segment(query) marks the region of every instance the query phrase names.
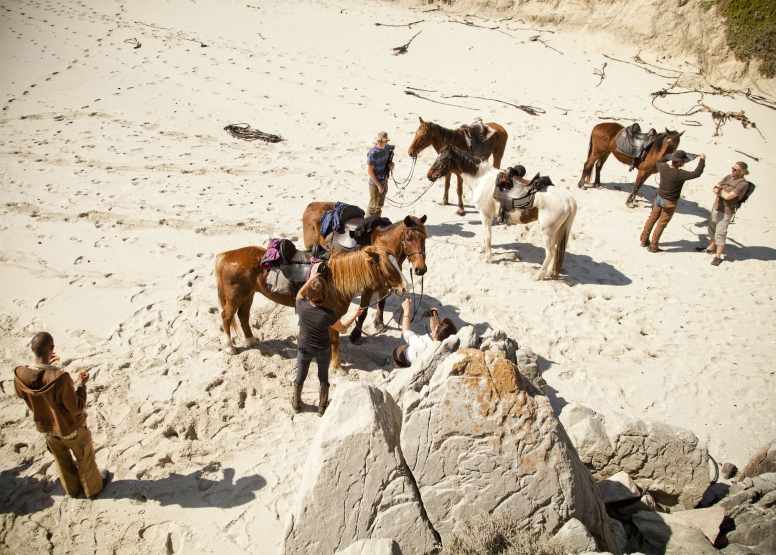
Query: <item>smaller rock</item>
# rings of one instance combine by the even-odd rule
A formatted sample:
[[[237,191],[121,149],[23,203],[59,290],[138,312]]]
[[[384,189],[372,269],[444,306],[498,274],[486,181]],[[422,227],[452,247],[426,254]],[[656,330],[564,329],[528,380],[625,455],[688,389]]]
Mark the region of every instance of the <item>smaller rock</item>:
[[[624,551],[628,543],[627,533],[624,526],[619,520],[615,519],[611,519],[612,526],[614,535],[618,548],[621,553]]]
[[[725,516],[725,510],[721,507],[717,506],[715,507],[674,512],[673,515],[699,528],[714,545],[719,534],[721,525]]]
[[[638,499],[641,495],[641,491],[626,472],[620,472],[598,483],[598,488],[605,504],[614,503],[631,499]]]
[[[399,545],[392,539],[379,538],[381,539],[369,539],[357,541],[342,551],[338,551],[336,555],[402,555]]]
[[[474,330],[474,327],[469,325],[464,327],[460,329],[456,335],[458,336],[460,342],[458,349],[467,348],[477,348],[480,342],[480,338],[479,338]]]
[[[760,507],[765,509],[774,506],[776,503],[776,491],[771,491],[764,495],[756,504]]]
[[[722,467],[721,472],[721,476],[725,479],[729,479],[735,476],[738,470],[735,464],[729,463],[725,463]]]
[[[665,514],[653,512],[642,512],[633,516],[633,521],[643,535],[647,543],[661,554],[670,555],[690,554],[697,555],[715,555],[719,553],[700,529],[693,525],[672,514]]]
[[[765,446],[755,453],[745,466],[739,476],[739,482],[747,477],[752,477],[771,472],[776,472],[776,439],[774,439],[769,446]]]
[[[583,523],[576,519],[572,518],[564,524],[555,536],[556,539],[562,541],[568,548],[570,552],[574,554],[591,551],[597,549],[596,542]]]
[[[616,507],[616,513],[624,517],[629,517],[641,511],[657,511],[657,504],[649,493],[645,493],[641,498],[635,501]]]

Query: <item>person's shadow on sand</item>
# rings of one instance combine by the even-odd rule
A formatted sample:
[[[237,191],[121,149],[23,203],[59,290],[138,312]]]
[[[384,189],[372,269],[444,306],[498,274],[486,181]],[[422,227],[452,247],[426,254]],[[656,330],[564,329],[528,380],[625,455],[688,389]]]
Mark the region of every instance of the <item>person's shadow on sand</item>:
[[[29,514],[46,509],[54,505],[53,495],[61,496],[65,494],[58,480],[52,483],[39,479],[35,476],[20,477],[20,474],[31,466],[33,462],[28,462],[0,473],[0,514],[14,513],[19,514]]]

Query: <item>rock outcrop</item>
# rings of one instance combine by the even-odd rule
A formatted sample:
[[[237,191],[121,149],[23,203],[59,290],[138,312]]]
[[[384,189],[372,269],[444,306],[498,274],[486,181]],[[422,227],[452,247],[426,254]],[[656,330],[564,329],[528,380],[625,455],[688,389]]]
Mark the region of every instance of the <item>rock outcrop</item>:
[[[652,420],[642,420],[620,414],[601,415],[576,403],[572,403],[563,408],[560,418],[581,459],[590,469],[597,480],[602,480],[620,472],[626,472],[642,490],[648,491],[658,504],[676,509],[692,509],[698,504],[710,483],[707,449],[692,432]]]
[[[651,512],[641,512],[633,516],[633,521],[645,539],[642,550],[648,553],[653,552],[668,555],[718,555],[719,551],[714,547],[704,533],[697,527],[684,521],[676,515]]]
[[[379,539],[360,540],[352,544],[344,550],[337,552],[337,555],[402,555],[401,549],[394,539],[377,538]]]
[[[299,491],[284,532],[282,554],[333,554],[359,540],[377,538],[395,538],[404,553],[421,554],[431,552],[439,547],[438,536],[426,517],[414,479],[405,463],[399,443],[401,424],[401,411],[389,394],[374,386],[354,383],[342,385],[323,418],[311,445]]]
[[[726,519],[721,528],[721,536],[716,543],[726,548],[725,552],[735,553],[737,548],[741,553],[755,552],[759,554],[776,553],[776,473],[767,473],[751,478],[747,478],[731,487],[727,496],[716,506],[724,509]]]
[[[567,548],[569,553],[574,554],[593,551],[597,548],[595,540],[584,525],[578,520],[573,518],[564,524],[555,536],[555,538],[561,541]]]
[[[762,448],[752,456],[739,475],[738,482],[748,477],[752,478],[761,474],[776,472],[776,438],[769,445]]]
[[[461,349],[438,368],[417,401],[405,407],[401,444],[407,463],[415,478],[429,519],[444,540],[457,530],[457,525],[476,511],[496,512],[507,508],[530,529],[554,534],[570,518],[578,519],[596,540],[599,548],[617,553],[618,549],[601,498],[591,474],[579,459],[547,399],[529,384],[500,350]]]

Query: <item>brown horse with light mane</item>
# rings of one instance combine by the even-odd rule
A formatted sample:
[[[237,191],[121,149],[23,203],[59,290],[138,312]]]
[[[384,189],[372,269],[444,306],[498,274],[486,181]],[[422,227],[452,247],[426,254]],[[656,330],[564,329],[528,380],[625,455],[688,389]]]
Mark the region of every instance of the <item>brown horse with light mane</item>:
[[[249,317],[254,295],[257,291],[276,303],[291,307],[295,307],[295,296],[275,293],[268,288],[266,281],[268,271],[261,266],[260,261],[266,252],[265,248],[252,246],[221,253],[216,257],[215,270],[219,302],[222,309],[221,314],[225,336],[224,347],[231,355],[236,353],[231,337],[231,331],[236,331],[235,314],[239,320],[249,346],[258,343],[250,328]],[[328,262],[328,271],[325,277],[329,290],[329,294],[323,305],[334,310],[339,317],[345,315],[354,296],[365,290],[375,290],[381,288],[392,289],[395,294],[402,297],[409,291],[409,283],[403,275],[394,256],[383,246],[369,246],[357,252],[342,254],[333,254]],[[329,331],[332,341],[332,364],[334,369],[340,369],[339,344],[339,333],[330,327]]]
[[[402,221],[386,226],[377,226],[372,233],[371,238],[372,245],[384,246],[394,253],[401,269],[406,258],[410,263],[413,267],[415,275],[422,276],[427,272],[425,256],[425,241],[427,234],[425,225],[426,219],[425,215],[420,218],[408,216]],[[335,203],[331,202],[312,202],[305,210],[302,219],[304,242],[305,249],[311,249],[314,244],[318,243],[325,246],[325,238],[320,236],[321,222],[321,216],[327,212],[334,209]],[[374,321],[375,327],[379,328],[383,326],[383,319],[385,299],[389,289],[383,287],[377,290],[370,290],[362,292],[360,306],[366,309],[359,318],[356,326],[351,334],[351,339],[356,342],[361,335],[361,330],[367,315],[368,308],[375,293],[381,298],[377,305]]]
[[[627,165],[631,164],[633,159],[617,151],[616,144],[617,135],[624,132],[625,127],[618,123],[612,122],[605,122],[595,126],[591,134],[589,145],[588,156],[583,168],[583,173],[577,187],[584,188],[584,183],[589,183],[594,164],[596,171],[594,186],[600,188],[600,170],[610,154],[613,154],[617,160]],[[666,127],[665,132],[657,135],[655,141],[649,149],[645,157],[636,167],[638,171],[632,191],[625,202],[628,207],[634,207],[633,201],[640,188],[649,177],[657,172],[656,162],[663,157],[676,151],[679,145],[680,139],[684,132],[670,131]]]
[[[466,132],[465,127],[451,130],[434,123],[425,121],[420,118],[420,125],[408,150],[408,155],[413,158],[417,158],[418,154],[428,146],[432,146],[438,154],[445,145],[454,146],[468,153],[469,148],[466,138]],[[492,154],[493,158],[492,167],[499,168],[505,151],[508,135],[504,128],[496,123],[491,122],[484,124],[495,131],[492,137],[492,149],[478,157],[486,161]],[[463,180],[461,175],[456,173],[457,181],[458,208],[457,214],[461,216],[465,214],[463,203]],[[448,173],[445,177],[444,192],[442,205],[448,204],[448,194],[452,175]]]

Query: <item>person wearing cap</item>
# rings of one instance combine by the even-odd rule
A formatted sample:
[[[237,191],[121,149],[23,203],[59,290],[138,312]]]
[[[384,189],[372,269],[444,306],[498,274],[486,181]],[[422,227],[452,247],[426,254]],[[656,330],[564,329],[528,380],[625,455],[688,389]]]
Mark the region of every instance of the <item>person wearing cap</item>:
[[[392,356],[395,366],[399,368],[410,367],[415,360],[428,348],[436,342],[441,342],[458,331],[452,320],[446,317],[439,320],[437,308],[433,308],[428,312],[431,312],[430,320],[431,334],[418,335],[410,330],[410,319],[411,301],[408,297],[402,304],[403,313],[402,324],[402,333],[405,343],[395,348],[392,352]]]
[[[31,346],[36,358],[34,365],[17,367],[14,372],[14,384],[16,395],[25,401],[31,411],[37,431],[43,435],[48,448],[54,457],[62,486],[68,495],[76,497],[82,487],[87,497],[92,498],[100,492],[109,478],[108,470],[100,471],[97,466],[91,432],[86,426],[87,414],[85,410],[87,398],[86,384],[89,379],[89,373],[80,372],[75,384],[69,373],[53,365],[56,360],[54,339],[48,332],[40,332],[33,337]]]
[[[732,167],[731,174],[722,179],[718,184],[713,187],[712,191],[716,196],[710,215],[708,227],[708,233],[710,244],[706,247],[696,247],[697,251],[716,255],[710,264],[717,266],[722,262],[722,254],[726,241],[728,226],[738,207],[738,203],[747,191],[749,183],[745,178],[748,173],[748,165],[744,162],[738,161]]]
[[[651,212],[646,222],[640,238],[641,247],[646,247],[652,253],[660,252],[659,243],[661,235],[677,209],[683,186],[686,181],[699,177],[704,171],[706,154],[701,154],[696,169],[692,172],[681,169],[691,159],[683,150],[678,150],[672,154],[667,155],[656,162],[660,178],[660,183]]]
[[[389,140],[387,132],[381,131],[377,134],[375,146],[368,152],[367,159],[367,167],[369,178],[370,199],[367,211],[367,216],[375,215],[380,216],[383,208],[388,187],[388,179],[390,171],[394,168],[394,163],[389,163],[390,154],[393,147],[388,147]]]

